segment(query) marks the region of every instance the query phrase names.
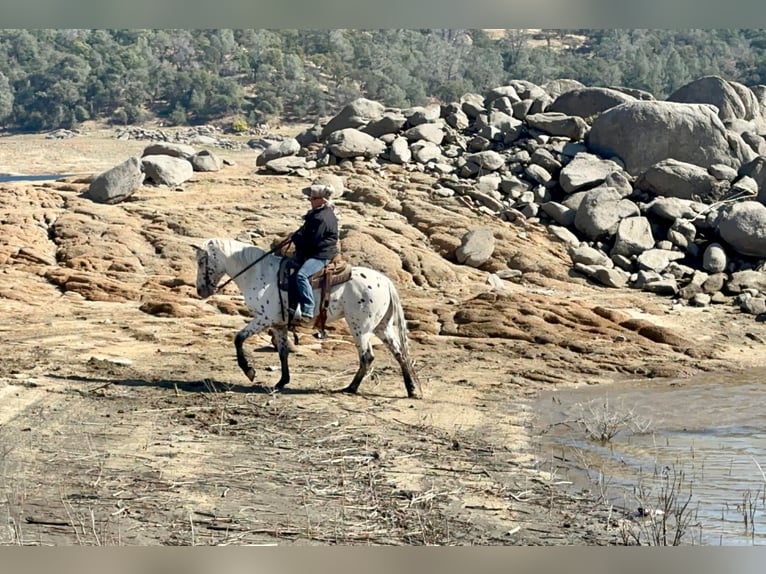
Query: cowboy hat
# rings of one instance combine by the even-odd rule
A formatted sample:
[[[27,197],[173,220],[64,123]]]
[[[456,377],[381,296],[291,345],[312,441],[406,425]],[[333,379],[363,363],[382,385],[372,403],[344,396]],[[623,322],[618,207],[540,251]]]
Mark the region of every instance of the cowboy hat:
[[[313,184],[309,186],[302,189],[302,193],[308,197],[312,199],[316,198],[320,198],[329,199],[333,193],[333,189],[331,186],[323,184]]]

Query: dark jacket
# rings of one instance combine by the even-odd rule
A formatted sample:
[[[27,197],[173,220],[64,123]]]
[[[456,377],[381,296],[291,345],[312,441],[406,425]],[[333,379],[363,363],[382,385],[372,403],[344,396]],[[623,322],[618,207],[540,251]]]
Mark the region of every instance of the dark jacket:
[[[333,209],[328,204],[311,210],[304,216],[304,224],[292,236],[292,240],[295,247],[295,259],[301,262],[311,258],[331,260],[338,252],[338,222]]]

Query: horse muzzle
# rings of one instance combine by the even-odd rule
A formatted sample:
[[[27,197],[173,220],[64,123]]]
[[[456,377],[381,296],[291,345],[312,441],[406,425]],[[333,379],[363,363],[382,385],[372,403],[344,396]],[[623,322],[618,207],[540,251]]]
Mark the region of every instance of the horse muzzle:
[[[205,285],[197,285],[196,288],[197,295],[202,299],[205,299],[211,296],[215,293],[216,289],[217,288]]]

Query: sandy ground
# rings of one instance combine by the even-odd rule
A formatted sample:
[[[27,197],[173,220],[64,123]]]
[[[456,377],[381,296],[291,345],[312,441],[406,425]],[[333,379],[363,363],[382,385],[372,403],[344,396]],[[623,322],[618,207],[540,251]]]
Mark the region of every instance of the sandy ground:
[[[382,346],[376,346],[375,371],[354,397],[333,392],[347,385],[356,367],[356,351],[342,325],[330,326],[329,338],[320,342],[304,331],[290,358],[293,380],[284,393],[272,394],[269,387],[279,378],[279,362],[266,333],[252,338],[247,346],[257,370],[255,385],[248,382],[234,361],[233,336],[248,320],[236,287],[201,302],[194,292],[194,256],[187,244],[208,236],[236,236],[260,228],[264,239],[296,224],[304,206],[294,199],[300,180],[255,173],[254,151],[220,152],[236,163],[215,174],[198,174],[180,190],[142,188],[130,201],[114,206],[97,206],[77,196],[84,186],[73,182],[0,184],[3,259],[0,271],[0,511],[0,543],[32,545],[216,545],[273,544],[599,545],[620,543],[621,511],[602,507],[590,492],[574,492],[560,476],[561,464],[535,445],[540,429],[530,401],[542,391],[584,384],[616,384],[629,378],[692,375],[702,371],[739,369],[763,364],[763,325],[725,305],[700,310],[673,306],[670,300],[632,291],[600,289],[578,278],[509,283],[504,299],[493,299],[482,271],[459,270],[458,280],[435,287],[397,281],[411,326],[412,351],[426,398],[408,400],[395,362]],[[46,140],[42,135],[0,137],[0,174],[97,173],[141,152],[148,142],[114,140],[109,129],[66,140]],[[593,312],[600,307],[665,328],[684,343],[655,342]],[[503,331],[483,326],[479,295],[508,317]],[[538,310],[537,338],[514,335],[508,325],[521,325]],[[528,230],[541,257],[560,249],[543,232]],[[454,330],[425,327],[461,313],[473,312]],[[364,230],[371,218],[362,210],[347,209],[347,222]],[[157,303],[166,303],[171,312],[157,312]],[[423,321],[433,311],[440,320]]]

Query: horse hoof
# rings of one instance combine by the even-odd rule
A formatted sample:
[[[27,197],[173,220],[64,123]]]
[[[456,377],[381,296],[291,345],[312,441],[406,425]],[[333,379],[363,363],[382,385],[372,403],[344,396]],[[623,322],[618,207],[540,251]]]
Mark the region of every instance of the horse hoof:
[[[245,373],[250,382],[253,382],[255,378],[255,370],[252,368],[248,368],[246,372]]]
[[[348,386],[336,392],[350,394],[355,394],[357,393],[357,389],[350,386]]]

